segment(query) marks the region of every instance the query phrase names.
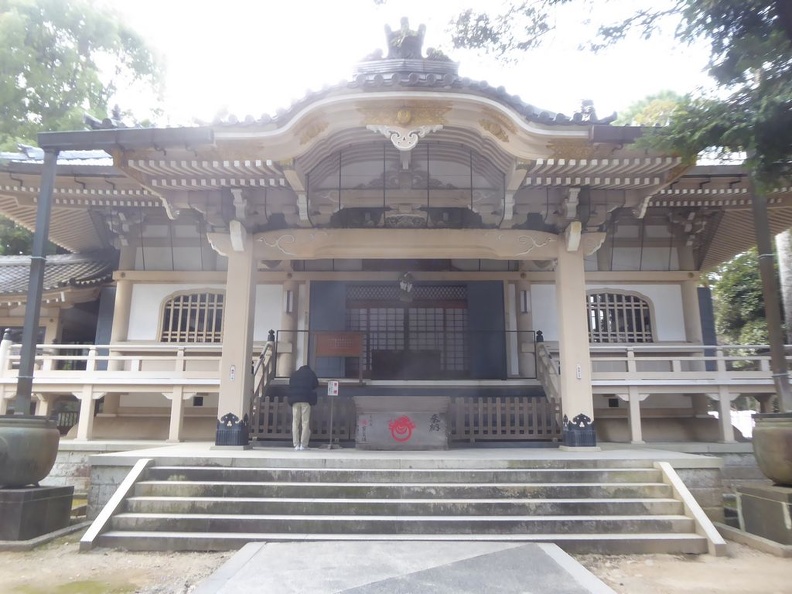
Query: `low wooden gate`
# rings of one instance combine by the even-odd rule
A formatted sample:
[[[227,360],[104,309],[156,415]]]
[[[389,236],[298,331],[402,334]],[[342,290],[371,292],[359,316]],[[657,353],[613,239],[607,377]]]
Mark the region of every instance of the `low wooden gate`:
[[[560,405],[545,398],[525,397],[466,397],[452,399],[449,411],[449,421],[451,428],[451,439],[458,441],[551,441],[561,438]]]
[[[451,399],[448,421],[451,441],[552,441],[561,438],[560,405],[544,398],[524,397],[457,397]],[[356,428],[356,414],[353,398],[340,396],[336,397],[320,396],[311,416],[312,439],[321,442],[330,440],[330,400],[333,399],[333,441],[354,441]],[[291,440],[291,409],[284,396],[266,397],[259,399],[258,426],[252,427],[252,438],[259,440]]]
[[[354,403],[351,397],[333,397],[323,396],[318,398],[317,405],[312,408],[311,423],[312,439],[319,441],[329,441],[330,435],[330,399],[333,398],[333,435],[334,441],[343,441],[354,440],[356,423]],[[252,435],[255,440],[291,440],[292,412],[285,396],[268,396],[260,399],[258,414],[259,425],[252,427]]]

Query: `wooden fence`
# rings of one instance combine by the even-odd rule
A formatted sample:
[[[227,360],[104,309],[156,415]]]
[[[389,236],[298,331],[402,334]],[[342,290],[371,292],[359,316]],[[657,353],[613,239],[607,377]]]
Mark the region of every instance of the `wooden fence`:
[[[482,441],[551,441],[561,437],[560,404],[542,398],[526,397],[460,397],[451,399],[448,417],[450,440],[471,442]],[[330,407],[332,398],[333,414],[333,441],[350,441],[355,439],[356,417],[354,402],[352,397],[338,397],[320,397],[312,411],[311,420],[312,439],[321,442],[330,440]],[[260,398],[253,418],[258,420],[251,429],[252,438],[258,440],[291,440],[291,408],[282,396]]]

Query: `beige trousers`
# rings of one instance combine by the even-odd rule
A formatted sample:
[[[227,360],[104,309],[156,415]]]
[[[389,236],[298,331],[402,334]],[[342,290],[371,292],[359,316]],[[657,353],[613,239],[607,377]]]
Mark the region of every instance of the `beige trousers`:
[[[311,405],[307,403],[295,403],[292,407],[293,418],[292,423],[293,446],[301,445],[304,447],[308,447],[311,432],[310,425]]]

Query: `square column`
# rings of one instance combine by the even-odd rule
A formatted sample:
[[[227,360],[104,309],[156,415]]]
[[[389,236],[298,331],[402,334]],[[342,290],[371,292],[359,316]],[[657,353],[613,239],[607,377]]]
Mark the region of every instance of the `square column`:
[[[596,447],[596,435],[593,422],[593,398],[591,384],[591,368],[588,333],[585,281],[584,258],[583,250],[569,251],[563,246],[559,249],[555,271],[557,309],[558,313],[560,374],[563,423],[564,447]]]
[[[228,264],[223,323],[223,346],[220,364],[220,384],[216,438],[215,446],[247,446],[249,442],[249,413],[252,394],[252,358],[256,262],[252,238],[242,230],[241,236],[234,240],[235,248],[227,252]]]
[[[299,293],[298,284],[290,279],[283,282],[283,294],[280,332],[277,338],[277,358],[276,367],[278,376],[287,377],[296,369],[295,358],[297,347],[297,335],[294,331],[298,328],[297,308]]]

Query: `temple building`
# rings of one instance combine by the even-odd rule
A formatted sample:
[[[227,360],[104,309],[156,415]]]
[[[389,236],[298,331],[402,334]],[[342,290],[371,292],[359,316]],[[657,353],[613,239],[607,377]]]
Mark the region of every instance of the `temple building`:
[[[198,127],[129,128],[114,118],[94,122],[91,130],[40,134],[40,148],[25,147],[0,159],[0,213],[32,230],[45,192],[52,201],[49,239],[72,254],[47,257],[33,392],[38,413],[51,414],[54,402],[79,402],[79,420],[67,435],[77,441],[101,438],[208,440],[227,447],[289,438],[290,416],[282,388],[291,371],[308,362],[324,382],[339,382],[339,396],[322,395],[313,418],[315,439],[353,441],[362,449],[445,448],[459,442],[540,440],[571,448],[594,448],[599,441],[733,441],[741,438],[728,421],[731,401],[745,393],[766,405],[774,390],[767,353],[742,349],[739,356],[752,364],[734,368],[734,349],[716,346],[709,294],[698,286],[703,272],[754,245],[747,171],[736,165],[698,166],[641,145],[642,128],[615,125],[586,102],[571,116],[537,108],[503,89],[460,76],[457,64],[438,51],[422,49],[420,31],[391,31],[387,52],[376,52],[358,64],[350,81],[309,94],[278,115],[225,120]],[[18,271],[30,259],[15,257],[0,261],[0,322],[9,329],[21,329],[28,293]],[[11,409],[15,397],[19,338],[12,331],[0,347],[0,415]],[[792,227],[792,189],[785,188],[768,196],[772,232]]]

